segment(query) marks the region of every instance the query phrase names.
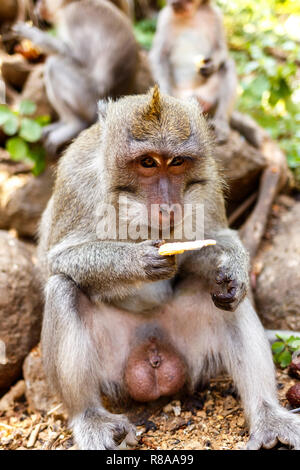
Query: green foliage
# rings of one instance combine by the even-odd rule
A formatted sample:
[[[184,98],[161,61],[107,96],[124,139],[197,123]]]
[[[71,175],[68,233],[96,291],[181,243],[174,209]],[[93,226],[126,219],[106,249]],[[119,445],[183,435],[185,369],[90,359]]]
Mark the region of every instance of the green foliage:
[[[137,41],[148,51],[151,47],[153,38],[156,28],[156,19],[154,18],[152,19],[144,19],[138,22],[134,25],[134,29]]]
[[[274,342],[272,345],[272,350],[273,354],[274,362],[278,364],[283,368],[287,367],[290,363],[292,359],[292,353],[300,349],[300,338],[293,336],[288,337],[287,335],[281,334],[277,334],[278,341]]]
[[[36,110],[36,104],[29,100],[22,100],[17,111],[13,111],[6,105],[0,105],[0,126],[8,137],[5,146],[12,159],[18,161],[23,160],[31,165],[33,174],[38,175],[45,169],[45,151],[40,142],[39,143],[42,133],[42,127],[50,122],[50,116],[39,116],[35,118],[26,117],[33,115]]]
[[[278,141],[282,149],[286,152],[289,165],[294,171],[300,184],[300,11],[300,0],[216,0],[223,13],[229,47],[232,55],[236,62],[239,79],[239,93],[237,105],[240,110],[250,115]],[[150,49],[155,29],[155,20],[143,20],[135,25],[136,38],[146,49]]]
[[[236,62],[239,78],[239,91],[238,106],[241,111],[249,114],[278,141],[282,149],[286,152],[289,166],[293,169],[300,183],[300,85],[299,76],[300,54],[300,5],[299,0],[226,0],[217,0],[224,14],[229,47]]]

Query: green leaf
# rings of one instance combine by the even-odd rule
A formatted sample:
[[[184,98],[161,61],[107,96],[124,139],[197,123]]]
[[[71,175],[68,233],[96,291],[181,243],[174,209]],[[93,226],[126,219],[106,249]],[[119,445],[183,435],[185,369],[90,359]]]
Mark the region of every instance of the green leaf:
[[[36,104],[33,102],[29,100],[22,100],[19,107],[19,113],[22,115],[33,115],[36,110]]]
[[[43,172],[45,170],[46,162],[46,158],[45,160],[46,154],[45,149],[40,145],[35,145],[30,148],[28,153],[28,157],[34,162],[34,165],[32,169],[32,173],[36,176]]]
[[[17,133],[19,126],[19,121],[17,117],[13,114],[11,114],[11,115],[5,122],[3,126],[3,130],[5,134],[11,136]]]
[[[289,347],[293,349],[293,351],[297,351],[295,350],[300,349],[300,339],[294,339],[294,342],[293,340],[290,344],[289,342]]]
[[[51,121],[51,116],[49,115],[41,115],[39,116],[34,119],[35,121],[36,122],[42,126],[48,125]]]
[[[281,333],[280,334],[276,334],[276,337],[281,340],[285,342],[288,340],[289,336],[287,334]]]
[[[278,360],[282,368],[284,368],[288,366],[291,363],[292,357],[291,353],[286,350],[285,350],[278,356]]]
[[[272,345],[272,349],[273,353],[277,354],[282,352],[284,349],[285,348],[284,343],[280,342],[274,342]]]
[[[17,161],[22,160],[27,158],[28,154],[28,149],[29,151],[28,145],[22,138],[18,137],[12,137],[6,141],[6,148],[7,150],[10,154],[12,159]]]
[[[29,142],[34,142],[38,141],[41,137],[42,133],[42,126],[35,121],[31,119],[27,118],[23,118],[21,122],[20,135],[24,139]]]
[[[13,114],[11,110],[5,105],[0,105],[0,126],[2,126]]]

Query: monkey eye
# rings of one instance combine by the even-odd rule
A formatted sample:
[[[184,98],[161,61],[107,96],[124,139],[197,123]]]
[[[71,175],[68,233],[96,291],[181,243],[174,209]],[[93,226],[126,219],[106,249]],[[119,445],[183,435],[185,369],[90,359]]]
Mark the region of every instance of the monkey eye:
[[[150,156],[146,156],[141,159],[141,165],[145,168],[150,168],[157,167],[157,164],[155,160]]]
[[[177,157],[176,157],[171,161],[170,165],[173,166],[179,166],[183,164],[184,162],[184,158],[179,156]]]

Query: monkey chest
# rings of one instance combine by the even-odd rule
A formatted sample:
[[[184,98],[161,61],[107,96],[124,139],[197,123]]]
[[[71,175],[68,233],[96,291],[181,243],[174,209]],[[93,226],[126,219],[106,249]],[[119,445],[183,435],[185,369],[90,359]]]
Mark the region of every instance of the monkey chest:
[[[174,84],[178,86],[185,86],[194,87],[199,85],[205,81],[203,77],[198,72],[198,63],[201,58],[209,57],[211,52],[209,37],[205,34],[188,30],[183,30],[178,35],[172,46],[170,57],[171,68]]]

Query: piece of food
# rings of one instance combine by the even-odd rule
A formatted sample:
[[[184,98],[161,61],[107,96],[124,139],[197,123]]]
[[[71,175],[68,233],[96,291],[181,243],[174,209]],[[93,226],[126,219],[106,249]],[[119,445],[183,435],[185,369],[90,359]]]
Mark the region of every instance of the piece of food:
[[[194,62],[197,70],[198,72],[205,63],[205,56],[201,55],[198,55],[194,57]]]
[[[291,405],[296,408],[299,407],[300,407],[300,383],[297,383],[288,390],[286,394],[286,397]]]
[[[28,61],[35,62],[42,58],[43,55],[41,50],[36,46],[29,40],[27,39],[23,39],[20,43],[15,46],[15,49],[14,47],[15,52],[19,53],[25,57]]]
[[[195,250],[203,248],[203,247],[216,244],[216,240],[211,240],[207,239],[209,240],[199,240],[188,242],[182,242],[166,243],[160,246],[159,249],[159,254],[163,256],[178,254],[182,253],[185,251]]]

